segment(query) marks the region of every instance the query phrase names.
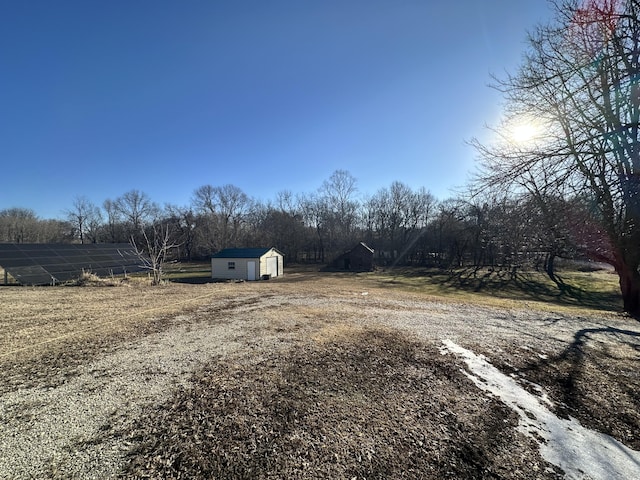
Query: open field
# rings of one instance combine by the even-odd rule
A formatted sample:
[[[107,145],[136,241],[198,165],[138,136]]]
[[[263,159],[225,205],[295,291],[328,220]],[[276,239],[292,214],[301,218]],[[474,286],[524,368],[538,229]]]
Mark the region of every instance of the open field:
[[[542,287],[523,300],[512,280],[491,287],[492,296],[473,274],[447,278],[394,271],[374,274],[323,274],[301,269],[273,281],[245,283],[175,283],[153,288],[134,283],[116,287],[0,287],[0,478],[370,478],[635,478],[640,458],[622,445],[640,452],[640,323],[616,313],[615,280],[601,272],[565,278],[574,288],[561,297]],[[564,432],[601,432],[612,437],[585,437],[590,447],[603,440],[610,449],[593,464],[573,452],[560,451],[567,459],[557,460],[557,428],[570,425]],[[539,404],[535,409],[484,389],[500,384],[523,389],[517,394]],[[526,422],[540,421],[551,417],[553,428],[537,430]],[[524,275],[516,281],[545,286]],[[615,452],[623,452],[630,465],[617,460]],[[489,367],[480,355],[497,368],[488,378]],[[489,275],[483,281],[499,282],[499,277]]]

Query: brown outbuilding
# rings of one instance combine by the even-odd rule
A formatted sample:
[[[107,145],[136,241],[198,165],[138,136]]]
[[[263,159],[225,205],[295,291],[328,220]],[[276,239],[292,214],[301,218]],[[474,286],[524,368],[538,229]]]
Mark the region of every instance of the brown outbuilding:
[[[334,270],[357,271],[357,272],[370,271],[374,270],[374,250],[362,242],[360,242],[350,250],[342,254],[331,263],[330,269]]]

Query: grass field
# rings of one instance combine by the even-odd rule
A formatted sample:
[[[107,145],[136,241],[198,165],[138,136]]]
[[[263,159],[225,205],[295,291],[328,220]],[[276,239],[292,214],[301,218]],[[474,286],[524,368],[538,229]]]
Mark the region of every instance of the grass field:
[[[511,301],[516,304],[524,302],[536,302],[539,308],[569,307],[573,307],[611,311],[619,311],[622,307],[617,276],[614,271],[604,269],[591,271],[563,270],[558,275],[563,284],[561,288],[544,273],[530,270],[513,272],[505,269],[473,268],[447,269],[399,267],[364,273],[332,273],[337,276],[357,278],[359,282],[427,295],[462,301],[469,301],[500,306],[509,306]],[[171,281],[183,283],[202,283],[209,280],[210,268],[209,263],[169,264],[165,278]],[[315,274],[320,269],[316,266],[297,266],[287,268],[289,280],[297,280],[299,274]]]
[[[374,285],[381,285],[391,288],[460,300],[470,300],[486,304],[507,305],[500,300],[512,300],[516,302],[531,301],[550,305],[583,307],[608,311],[617,311],[622,307],[617,276],[610,270],[579,271],[575,270],[560,271],[559,277],[564,285],[560,289],[557,283],[551,281],[546,274],[536,271],[516,271],[483,268],[477,269],[472,267],[453,270],[399,267],[391,269],[381,269],[376,272],[355,274],[360,281],[370,281]],[[165,266],[165,280],[173,283],[202,284],[211,282],[209,262],[175,263]],[[307,273],[312,274],[320,269],[316,266],[302,266],[298,265],[286,269],[291,274]],[[143,273],[130,276],[138,281],[143,281],[147,276]],[[17,285],[9,275],[8,280],[11,286]],[[0,278],[4,278],[4,272],[0,267]],[[355,275],[348,272],[335,275]]]
[[[443,296],[454,299],[499,305],[507,305],[508,301],[519,302],[536,302],[540,308],[545,304],[556,306],[569,306],[610,311],[616,311],[622,308],[617,277],[613,271],[599,270],[590,272],[572,271],[561,271],[559,276],[563,283],[562,288],[550,280],[546,274],[535,271],[512,271],[468,268],[449,271],[441,270],[400,269],[383,272],[376,276],[376,281],[425,294]]]
[[[542,456],[540,440],[521,433],[522,418],[506,403],[476,387],[462,361],[442,352],[444,341],[452,341],[481,355],[537,397],[548,397],[554,416],[576,418],[584,427],[606,434],[630,448],[640,450],[637,432],[640,425],[640,329],[637,322],[621,314],[614,276],[606,272],[560,272],[566,286],[563,292],[537,272],[519,273],[396,269],[369,273],[322,273],[311,267],[288,269],[284,277],[260,282],[209,282],[206,265],[173,265],[167,273],[172,282],[152,288],[144,278],[109,287],[97,283],[81,287],[0,287],[0,478],[523,478],[563,478],[562,468]]]

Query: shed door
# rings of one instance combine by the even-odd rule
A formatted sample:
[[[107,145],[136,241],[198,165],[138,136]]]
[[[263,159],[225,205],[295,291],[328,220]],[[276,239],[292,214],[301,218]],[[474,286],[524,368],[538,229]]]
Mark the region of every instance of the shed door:
[[[277,277],[278,275],[278,257],[267,257],[267,274],[271,276],[272,277]]]
[[[248,261],[247,264],[247,280],[252,281],[256,280],[256,262],[254,261]]]

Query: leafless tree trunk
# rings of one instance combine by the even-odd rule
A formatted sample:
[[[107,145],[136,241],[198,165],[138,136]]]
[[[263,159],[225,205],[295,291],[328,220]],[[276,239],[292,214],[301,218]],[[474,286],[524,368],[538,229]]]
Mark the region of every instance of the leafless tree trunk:
[[[131,236],[131,242],[143,267],[149,270],[152,275],[152,285],[161,285],[163,276],[163,268],[168,254],[172,248],[179,246],[171,241],[171,231],[168,224],[155,224],[147,229],[142,229],[142,238],[145,244],[140,246],[133,236]]]
[[[73,206],[65,212],[68,220],[73,226],[76,231],[82,245],[88,240],[94,244],[97,240],[97,233],[98,229],[102,223],[102,216],[99,208],[92,203],[86,196],[76,196],[73,201]]]
[[[325,222],[327,218],[327,208],[322,198],[312,194],[307,196],[301,196],[299,200],[302,216],[306,224],[315,231],[317,244],[314,249],[314,254],[320,262],[324,263],[325,259]]]
[[[144,193],[134,189],[125,193],[114,202],[115,208],[122,218],[128,225],[130,229],[129,235],[139,232],[144,226],[157,218],[160,211],[159,207]]]
[[[39,219],[33,210],[24,208],[8,208],[0,211],[0,241],[7,242],[20,243],[33,242],[37,241],[38,233],[38,227]]]
[[[103,209],[106,214],[107,218],[107,222],[106,226],[108,238],[110,242],[115,243],[122,241],[126,241],[126,235],[124,238],[120,238],[119,231],[120,215],[116,206],[115,200],[106,199],[103,203]]]
[[[497,132],[503,139],[490,147],[475,143],[485,162],[481,183],[490,186],[508,185],[515,190],[536,186],[558,186],[593,199],[596,208],[592,219],[607,236],[610,252],[600,258],[607,258],[618,274],[625,311],[640,317],[640,141],[640,86],[637,80],[640,74],[640,3],[636,1],[590,0],[584,1],[562,0],[556,3],[556,24],[538,29],[530,38],[526,59],[518,73],[497,84],[508,99],[504,125]],[[540,134],[528,142],[519,142],[508,136],[509,125],[522,119],[539,124]]]
[[[325,243],[327,248],[334,254],[346,247],[354,240],[353,235],[355,229],[359,204],[355,198],[357,191],[357,180],[347,170],[336,170],[322,185],[318,192],[324,206]]]
[[[208,185],[202,186],[195,190],[192,202],[195,210],[208,217],[207,223],[210,228],[208,235],[214,237],[208,240],[216,250],[236,245],[239,241],[243,222],[251,203],[249,197],[239,188],[230,184],[219,187]]]
[[[165,219],[170,222],[173,228],[176,232],[180,247],[183,252],[180,256],[180,258],[190,262],[193,256],[196,238],[196,216],[191,208],[187,207],[181,207],[170,205],[166,205],[165,210],[169,217]]]

